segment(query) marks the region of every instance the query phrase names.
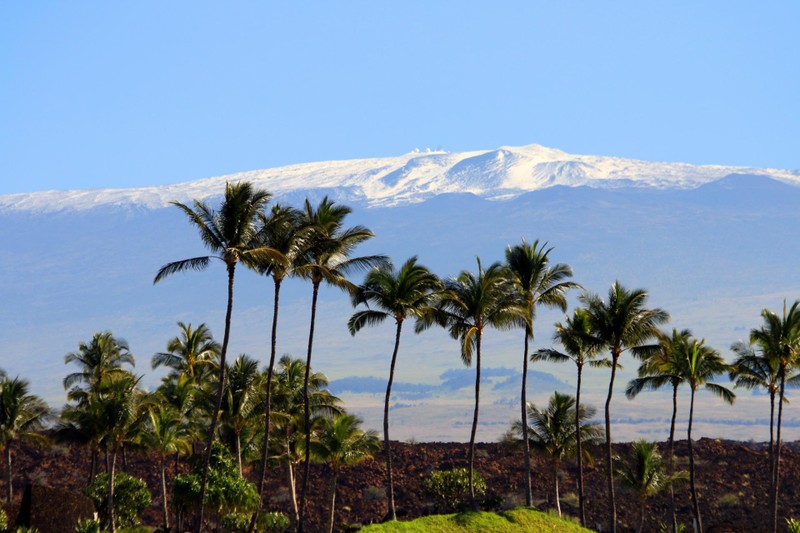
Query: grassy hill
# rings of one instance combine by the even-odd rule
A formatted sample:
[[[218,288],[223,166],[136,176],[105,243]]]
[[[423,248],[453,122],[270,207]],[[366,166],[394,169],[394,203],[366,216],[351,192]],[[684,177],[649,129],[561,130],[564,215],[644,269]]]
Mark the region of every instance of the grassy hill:
[[[498,513],[482,512],[469,512],[454,514],[429,516],[405,522],[398,521],[372,525],[362,529],[363,533],[420,533],[434,531],[438,533],[466,533],[479,532],[508,533],[526,531],[534,531],[546,533],[577,533],[590,531],[569,520],[538,511],[524,508],[517,508],[512,510]]]

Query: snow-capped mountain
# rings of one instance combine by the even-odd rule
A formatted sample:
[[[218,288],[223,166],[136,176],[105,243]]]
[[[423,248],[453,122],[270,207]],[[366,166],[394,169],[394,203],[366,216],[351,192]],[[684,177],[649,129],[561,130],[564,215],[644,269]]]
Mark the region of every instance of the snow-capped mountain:
[[[360,254],[388,254],[398,265],[413,255],[443,278],[476,268],[476,255],[487,265],[502,258],[507,245],[539,239],[554,247],[550,260],[569,264],[585,289],[602,295],[613,281],[650,291],[650,305],[663,307],[673,315],[669,327],[688,328],[729,357],[728,347],[759,325],[761,308],[779,309],[783,302],[800,298],[800,248],[793,245],[800,222],[800,174],[789,171],[647,162],[600,156],[576,156],[537,146],[462,153],[422,152],[389,158],[302,164],[171,185],[131,189],[45,192],[0,196],[0,369],[31,379],[33,390],[57,407],[65,401],[61,380],[71,370],[63,365],[63,356],[101,330],[128,339],[145,386],[157,386],[161,372],[149,369],[149,359],[177,334],[176,322],[205,323],[220,337],[226,300],[224,269],[213,263],[206,272],[178,275],[152,286],[157,269],[166,262],[207,254],[194,229],[169,202],[208,199],[215,206],[226,181],[249,180],[291,206],[326,194],[354,208],[346,223],[368,226],[377,236],[357,249]],[[418,336],[404,336],[397,372],[399,387],[393,414],[397,439],[464,440],[471,413],[470,389],[451,379],[454,371],[466,383],[473,370],[462,367],[456,343],[443,331],[434,329]],[[347,296],[327,288],[320,295],[314,367],[336,382],[347,404],[375,428],[381,423],[382,402],[372,391],[386,376],[392,325],[349,335],[345,326],[352,310]],[[478,439],[491,440],[503,433],[516,413],[521,341],[518,331],[491,331],[485,334],[487,393]],[[245,353],[263,361],[267,348],[272,293],[270,280],[238,268],[230,356]],[[766,398],[740,398],[735,411],[704,398],[699,407],[703,436],[765,439]],[[669,399],[653,393],[616,404],[615,413],[623,421],[616,438],[665,438]],[[288,279],[281,297],[279,352],[302,356],[306,348],[310,290],[302,280]],[[557,388],[573,387],[574,375],[570,366],[537,364],[528,399],[540,405]],[[560,311],[543,309],[537,315],[534,349],[551,346],[552,325],[565,317]],[[608,386],[604,372],[596,369],[585,376],[587,402],[601,405]],[[619,376],[620,389],[635,374],[637,363],[629,358]],[[800,420],[786,424],[788,438],[800,438]]]
[[[124,189],[103,189],[76,191],[50,191],[0,196],[0,209],[41,211],[84,210],[102,206],[126,205],[159,208],[174,200],[183,201],[218,196],[224,181],[248,180],[280,197],[298,191],[325,189],[334,190],[342,201],[354,201],[371,206],[392,206],[421,202],[437,195],[451,193],[469,193],[491,200],[515,198],[525,193],[557,186],[604,188],[638,187],[660,189],[692,189],[732,174],[760,175],[794,185],[800,185],[800,172],[796,171],[723,166],[649,162],[623,158],[567,154],[562,151],[535,145],[520,147],[503,147],[494,150],[453,153],[437,151],[414,152],[394,157],[308,163],[227,175],[171,185]]]

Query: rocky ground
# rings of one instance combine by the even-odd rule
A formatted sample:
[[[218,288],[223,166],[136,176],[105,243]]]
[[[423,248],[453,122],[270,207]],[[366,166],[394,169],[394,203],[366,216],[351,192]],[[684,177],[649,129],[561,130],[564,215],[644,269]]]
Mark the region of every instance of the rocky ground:
[[[763,445],[703,439],[696,442],[697,472],[705,532],[746,532],[763,531],[768,523],[768,471],[767,454]],[[411,518],[435,512],[423,491],[423,481],[430,471],[466,466],[467,445],[462,443],[393,443],[397,510],[400,518]],[[13,450],[15,477],[15,502],[8,509],[13,517],[26,483],[30,483],[79,492],[85,486],[89,470],[89,455],[84,449],[55,446],[45,449],[15,446]],[[385,467],[381,454],[375,458],[345,470],[340,479],[337,495],[337,524],[366,524],[381,521],[387,510],[383,489]],[[489,490],[504,508],[524,504],[523,459],[520,450],[498,443],[478,444],[476,468],[486,479]],[[602,449],[593,449],[595,463],[586,467],[587,513],[589,525],[599,530],[606,524],[606,489]],[[800,516],[800,454],[790,445],[783,448],[780,516]],[[321,530],[328,508],[330,471],[315,465],[309,485],[309,519],[312,532]],[[146,480],[153,494],[153,504],[143,519],[146,524],[158,525],[160,521],[158,470],[154,459],[130,453],[127,471]],[[550,467],[543,458],[533,456],[534,497],[539,508],[551,507],[553,481]],[[280,467],[268,475],[267,508],[288,512],[290,508],[286,469]],[[576,466],[566,464],[560,478],[562,506],[566,514],[577,515]],[[618,488],[617,495],[620,531],[634,531],[638,517],[637,497]],[[669,497],[664,494],[649,501],[644,531],[658,531],[660,522],[667,520]],[[691,524],[691,501],[687,485],[677,489],[679,521]],[[688,470],[688,452],[685,440],[676,444],[677,465]],[[617,444],[614,452],[624,456],[629,445]]]

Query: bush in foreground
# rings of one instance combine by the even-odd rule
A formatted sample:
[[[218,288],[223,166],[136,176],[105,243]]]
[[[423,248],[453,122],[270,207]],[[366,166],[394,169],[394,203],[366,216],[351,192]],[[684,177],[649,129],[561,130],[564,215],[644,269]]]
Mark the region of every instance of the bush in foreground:
[[[522,508],[499,513],[481,512],[467,512],[454,514],[429,516],[406,522],[389,522],[382,524],[372,525],[362,529],[362,533],[420,533],[434,531],[438,533],[473,533],[489,531],[496,533],[516,533],[524,531],[534,531],[544,533],[587,533],[591,531],[567,519],[554,516],[532,509]]]

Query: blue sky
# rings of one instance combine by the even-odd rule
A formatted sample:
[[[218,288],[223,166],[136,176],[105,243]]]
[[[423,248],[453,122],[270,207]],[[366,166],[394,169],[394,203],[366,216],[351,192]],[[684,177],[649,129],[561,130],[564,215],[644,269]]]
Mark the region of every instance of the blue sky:
[[[800,2],[420,2],[55,2],[0,2],[0,194],[41,190],[154,185],[301,162],[395,155],[425,147],[458,151],[537,143],[571,152],[661,160],[798,169],[800,165]]]

